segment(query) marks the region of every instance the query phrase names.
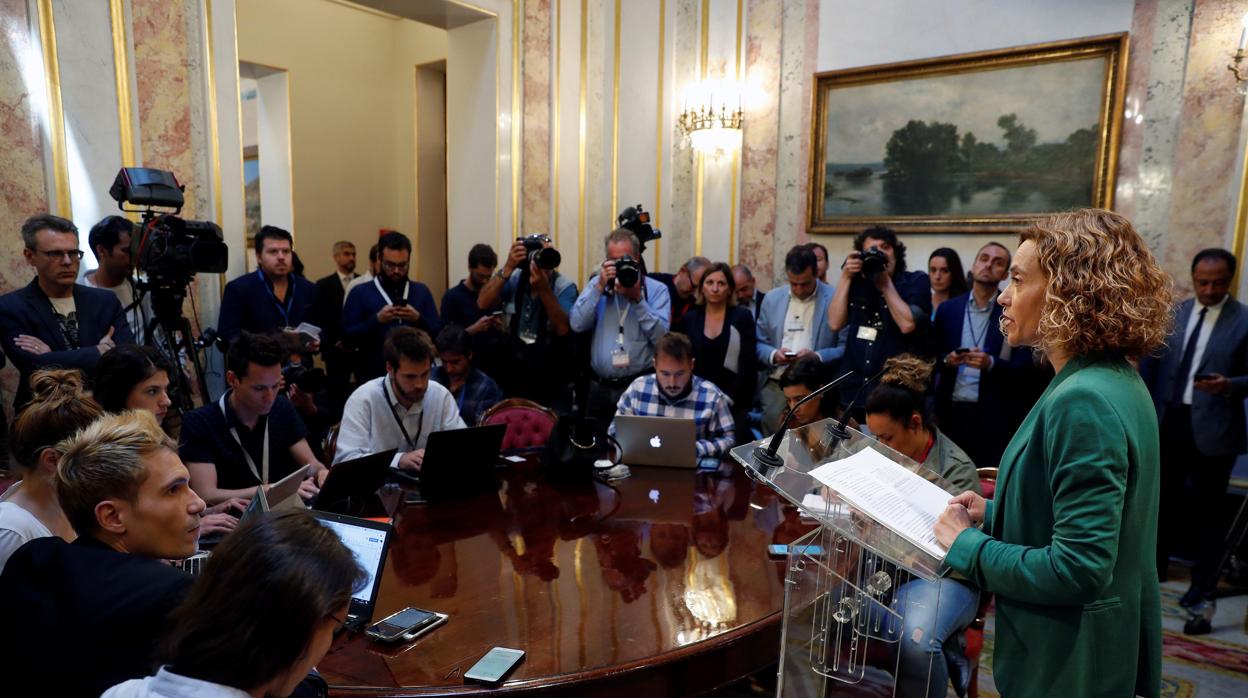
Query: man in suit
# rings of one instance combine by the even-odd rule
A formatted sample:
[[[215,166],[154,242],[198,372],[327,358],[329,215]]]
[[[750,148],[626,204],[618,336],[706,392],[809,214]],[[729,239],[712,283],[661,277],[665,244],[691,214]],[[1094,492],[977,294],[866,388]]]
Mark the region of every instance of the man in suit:
[[[1158,568],[1163,580],[1177,532],[1194,548],[1195,560],[1191,586],[1179,603],[1190,610],[1212,596],[1217,583],[1222,546],[1228,523],[1222,515],[1222,505],[1232,468],[1238,455],[1247,452],[1244,399],[1248,396],[1248,308],[1228,295],[1238,260],[1223,249],[1205,249],[1196,255],[1190,268],[1196,295],[1178,304],[1173,329],[1160,356],[1145,363],[1142,371],[1149,384],[1161,426],[1162,462],[1161,513],[1158,544]]]
[[[25,260],[36,270],[36,278],[27,286],[0,297],[0,343],[21,374],[14,407],[19,410],[30,399],[29,376],[35,370],[52,365],[80,369],[90,378],[101,355],[117,344],[133,343],[134,338],[117,297],[109,291],[87,287],[76,283],[82,252],[78,246],[78,230],[71,221],[47,213],[30,217],[21,227]]]
[[[1011,258],[1010,252],[1001,243],[989,242],[980,249],[971,270],[973,285],[969,293],[950,299],[938,307],[932,330],[932,342],[935,355],[942,359],[936,379],[936,405],[939,427],[952,441],[964,449],[977,467],[997,467],[1006,445],[1039,395],[1052,371],[1035,367],[1029,347],[1009,347],[1000,331],[1001,306],[995,302],[999,283],[1006,278]]]
[[[255,236],[254,243],[258,269],[253,273],[245,274],[229,282],[224,289],[218,322],[218,330],[222,340],[231,341],[244,330],[254,333],[271,333],[298,327],[302,322],[315,323],[320,319],[317,313],[317,287],[299,274],[293,273],[293,237],[288,231],[272,226],[263,226]],[[320,339],[305,345],[306,352],[313,353],[320,350]]]
[[[757,321],[759,311],[764,295],[761,291],[757,290],[754,276],[749,267],[743,264],[739,264],[732,267],[736,289],[737,305],[746,308]]]
[[[333,245],[333,255],[336,271],[316,281],[319,322],[322,332],[322,346],[331,401],[333,405],[342,405],[348,396],[351,369],[346,346],[343,342],[341,328],[342,312],[347,287],[358,276],[355,272],[356,260],[356,248],[350,241],[339,241]]]
[[[343,312],[343,334],[358,353],[356,379],[362,382],[384,375],[386,371],[381,348],[389,331],[397,326],[411,326],[423,330],[431,336],[436,336],[442,325],[431,293],[426,285],[408,278],[412,246],[410,240],[402,233],[391,231],[382,236],[379,241],[380,276],[374,278],[373,282],[355,287],[348,294]]]
[[[102,417],[70,440],[62,452],[56,491],[65,515],[79,537],[70,544],[55,536],[34,539],[15,551],[0,575],[0,596],[6,600],[6,611],[0,618],[0,631],[6,637],[27,639],[6,647],[5,693],[11,695],[97,696],[115,683],[147,675],[152,670],[152,653],[171,613],[191,586],[192,577],[164,562],[190,557],[196,550],[204,501],[190,489],[188,471],[177,456],[176,447],[148,411],[138,411]]]
[[[658,273],[647,273],[648,277],[663,284],[667,288],[671,307],[670,326],[676,326],[681,317],[696,303],[696,293],[701,284],[702,276],[711,264],[709,259],[703,256],[695,256],[690,258],[681,266],[676,274]]]
[[[817,259],[809,248],[799,245],[789,251],[784,261],[788,285],[773,289],[764,296],[758,312],[756,353],[759,362],[770,374],[760,394],[763,411],[762,423],[765,433],[775,433],[787,403],[778,381],[787,366],[809,356],[816,356],[825,363],[837,361],[843,356],[845,348],[838,334],[829,327],[826,318],[835,290],[817,279]]]

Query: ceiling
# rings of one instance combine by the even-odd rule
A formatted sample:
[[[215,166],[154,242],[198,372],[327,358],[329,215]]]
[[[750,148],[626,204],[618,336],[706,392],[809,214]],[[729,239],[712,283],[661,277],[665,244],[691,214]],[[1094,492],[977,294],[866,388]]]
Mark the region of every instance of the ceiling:
[[[389,14],[448,30],[458,28],[481,20],[493,18],[493,14],[453,0],[351,0],[356,4]]]

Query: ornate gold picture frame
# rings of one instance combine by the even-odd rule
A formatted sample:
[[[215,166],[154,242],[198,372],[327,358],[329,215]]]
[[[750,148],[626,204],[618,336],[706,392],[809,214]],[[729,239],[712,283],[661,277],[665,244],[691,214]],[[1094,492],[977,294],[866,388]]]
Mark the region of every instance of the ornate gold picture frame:
[[[1089,206],[1112,207],[1125,89],[1127,33],[822,73],[815,75],[808,228],[810,233],[855,233],[870,225],[885,225],[909,232],[1014,232],[1045,213]]]

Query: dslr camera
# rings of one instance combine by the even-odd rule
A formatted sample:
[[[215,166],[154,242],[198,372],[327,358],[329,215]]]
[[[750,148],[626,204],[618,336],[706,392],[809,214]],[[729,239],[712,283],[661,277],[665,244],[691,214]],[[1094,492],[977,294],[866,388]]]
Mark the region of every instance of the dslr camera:
[[[557,268],[561,262],[561,254],[552,247],[544,246],[552,241],[550,236],[542,233],[535,233],[519,238],[528,254],[528,260],[539,268],[548,271]]]
[[[641,268],[638,262],[629,257],[621,257],[612,261],[616,272],[616,277],[608,282],[608,288],[613,287],[615,283],[624,288],[631,288],[635,286],[640,282],[641,274]]]
[[[877,280],[880,275],[884,273],[888,263],[888,259],[886,255],[875,246],[863,250],[860,254],[861,267],[860,276],[864,279],[873,283]]]

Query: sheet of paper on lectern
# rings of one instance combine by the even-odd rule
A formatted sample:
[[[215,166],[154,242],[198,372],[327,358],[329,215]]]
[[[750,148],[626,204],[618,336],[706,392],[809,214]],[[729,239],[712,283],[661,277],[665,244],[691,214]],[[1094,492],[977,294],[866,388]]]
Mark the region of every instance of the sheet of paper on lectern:
[[[948,492],[917,474],[897,464],[878,451],[868,447],[851,456],[825,464],[811,471],[810,475],[834,491],[858,510],[939,560],[943,560],[947,550],[936,541],[934,526],[940,514],[944,511],[951,496]]]

